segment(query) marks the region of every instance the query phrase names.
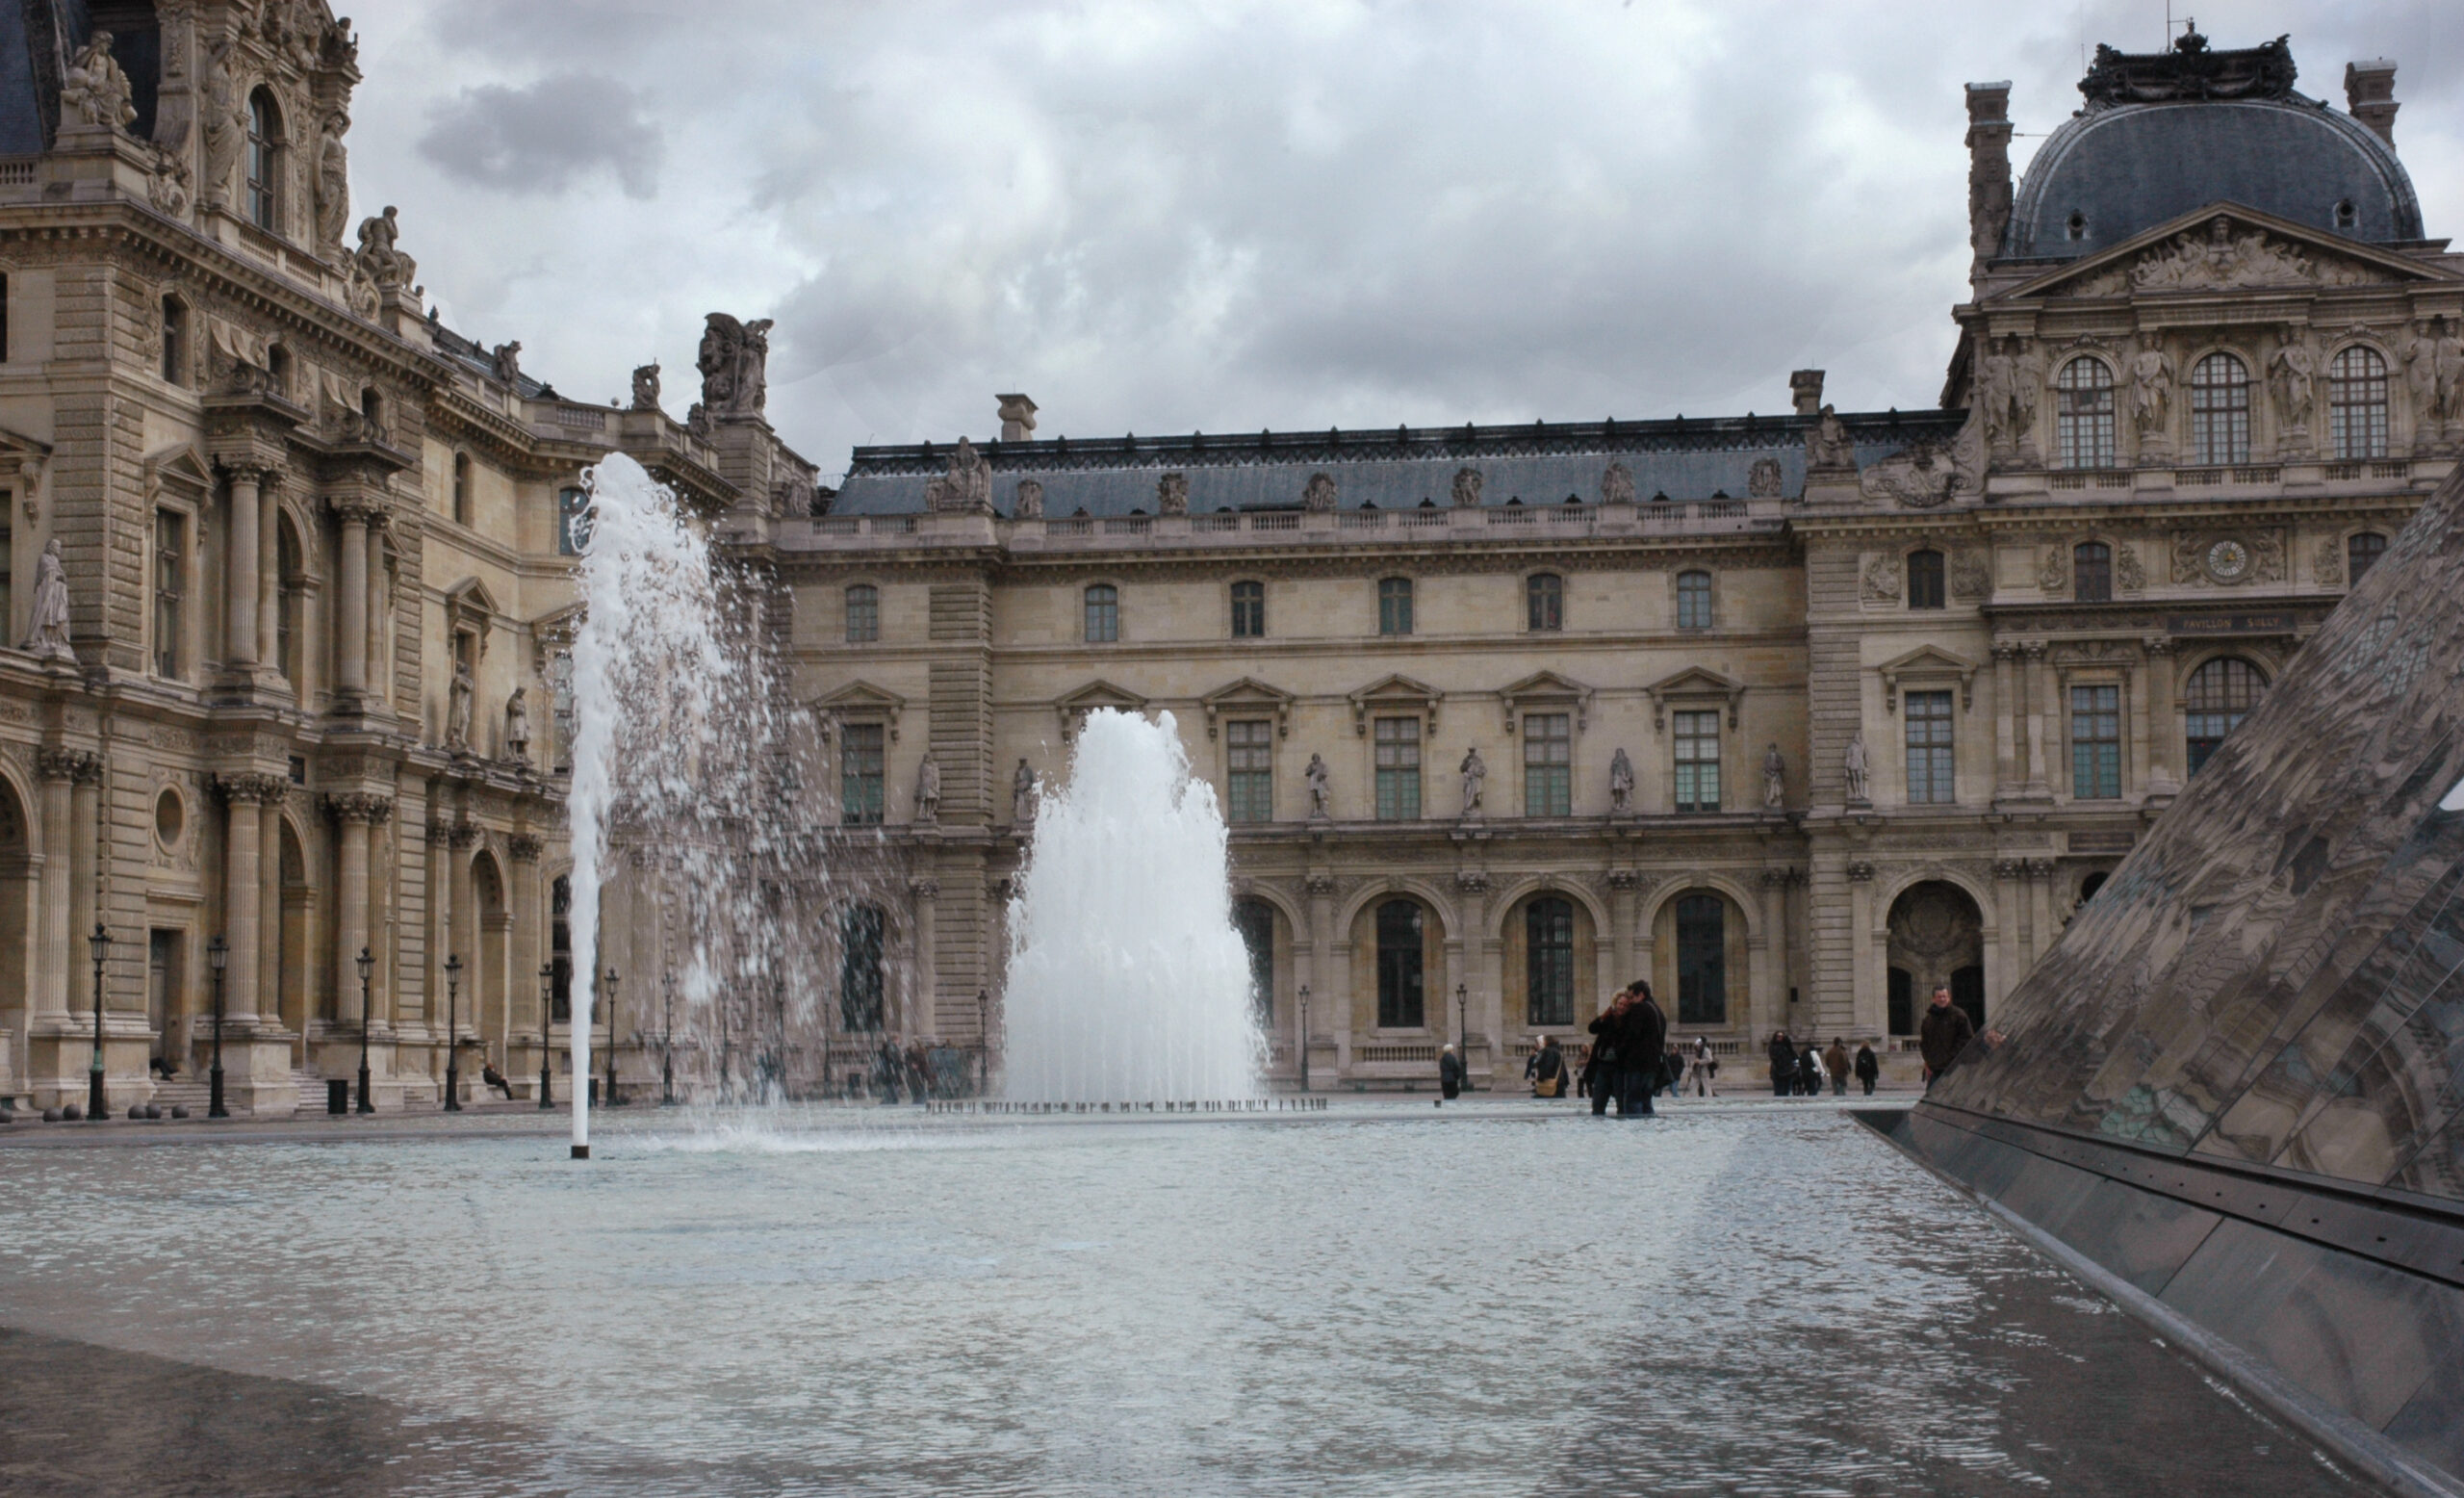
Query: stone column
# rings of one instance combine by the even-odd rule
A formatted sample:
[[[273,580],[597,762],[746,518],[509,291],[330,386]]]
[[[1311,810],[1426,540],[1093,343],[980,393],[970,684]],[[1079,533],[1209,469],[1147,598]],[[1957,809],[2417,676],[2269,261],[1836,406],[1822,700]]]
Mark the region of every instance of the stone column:
[[[231,495],[225,553],[226,638],[224,645],[225,665],[240,673],[254,669],[259,659],[258,644],[261,486],[267,471],[260,467],[244,464],[228,468]]]
[[[357,1007],[361,988],[356,960],[362,948],[373,948],[370,933],[371,853],[373,828],[391,815],[392,798],[371,793],[342,792],[329,794],[326,801],[340,830],[339,883],[335,926],[335,976],[343,1001],[337,1007],[365,1024],[371,1017]]]
[[[2017,652],[2015,645],[1996,642],[1991,648],[1994,673],[1996,800],[2006,799],[2019,792],[2021,778],[2016,756],[2021,742],[2017,728],[2019,706],[2015,693],[2014,659]]]
[[[256,935],[259,956],[257,995],[249,1014],[259,1021],[277,1028],[281,1025],[281,959],[284,917],[281,850],[281,804],[288,792],[289,782],[278,777],[268,777],[283,788],[262,805],[258,851],[260,898]],[[239,1012],[231,1008],[226,988],[226,1017]]]
[[[500,978],[504,1000],[501,1021],[508,1031],[496,1037],[501,1046],[509,1045],[511,1020],[517,999],[537,983],[536,972],[545,960],[544,894],[539,867],[545,840],[534,835],[517,834],[507,839],[507,850],[513,865],[505,895],[507,912],[514,917],[506,945],[512,972]]]
[[[1610,934],[1609,949],[1612,956],[1610,981],[1595,985],[1602,990],[1629,981],[1634,970],[1636,902],[1640,879],[1636,870],[1630,868],[1613,868],[1607,875],[1613,929]],[[1589,1016],[1578,1015],[1575,1020],[1578,1026],[1588,1022]]]
[[[2172,638],[2169,635],[2149,635],[2142,641],[2148,667],[2143,674],[2145,698],[2145,730],[2147,740],[2147,790],[2150,795],[2169,797],[2178,794],[2187,772],[2187,747],[2182,737],[2175,710],[2178,688]],[[2175,745],[2184,748],[2182,776],[2177,776],[2170,766]]]
[[[1787,890],[1799,875],[1793,868],[1765,868],[1761,874],[1767,977],[1750,995],[1746,1006],[1749,1050],[1754,1037],[1784,1026],[1784,1018],[1791,972],[1789,957]],[[1766,999],[1759,1006],[1752,1001],[1758,993]]]
[[[1473,1064],[1472,1034],[1481,1033],[1485,1060],[1492,1072],[1501,1065],[1503,1025],[1498,983],[1493,982],[1492,943],[1488,939],[1488,906],[1489,877],[1485,870],[1472,869],[1456,873],[1460,928],[1450,943],[1450,972],[1455,984],[1466,988],[1465,1003],[1458,1006],[1451,985],[1439,998],[1449,1012],[1442,1022],[1432,1027],[1439,1035],[1452,1034],[1469,1073]],[[1485,1027],[1479,1032],[1472,1031],[1473,1024]]]
[[[278,648],[281,580],[279,563],[278,476],[271,476],[260,486],[259,503],[257,585],[257,634],[260,661],[273,655]],[[270,661],[278,670],[282,661]]]
[[[43,783],[41,807],[43,857],[39,882],[38,973],[33,1007],[38,1014],[64,1015],[70,1010],[70,975],[75,969],[72,943],[79,935],[72,921],[74,788],[77,781],[98,758],[90,751],[45,749],[38,751],[38,771]]]
[[[1874,947],[1874,865],[1858,859],[1847,865],[1851,905],[1851,952],[1852,971],[1847,1010],[1843,1013],[1827,1005],[1815,1008],[1816,1026],[1824,1033],[1874,1032],[1886,1026],[1884,979]]]
[[[929,875],[920,875],[911,880],[916,950],[915,975],[895,1015],[886,1016],[884,1021],[910,1037],[928,1027],[923,1021],[929,1017],[917,1014],[919,994],[928,1006],[932,995],[937,992],[937,962],[938,881]]]
[[[86,754],[72,786],[69,884],[69,918],[73,941],[81,941],[94,929],[98,920],[98,871],[101,762],[99,754]],[[122,944],[134,941],[142,952],[145,943],[143,931],[134,933],[113,931],[115,958]]]
[[[332,506],[341,522],[339,600],[338,621],[334,641],[337,685],[344,698],[354,703],[365,696],[367,684],[370,522],[374,512],[372,506],[356,500],[335,500]]]
[[[2045,757],[2046,714],[2052,710],[2044,662],[2046,647],[2043,641],[2033,641],[2024,646],[2026,677],[2026,791],[2031,797],[2043,798],[2051,794],[2047,761]]]
[[[369,529],[366,543],[365,572],[367,576],[362,652],[366,663],[364,688],[370,697],[380,702],[390,698],[390,663],[385,658],[387,593],[384,559],[385,516],[380,512]]]
[[[1348,1020],[1339,1025],[1338,1016],[1348,1016],[1350,1002],[1348,980],[1339,982],[1334,972],[1332,906],[1336,886],[1331,874],[1310,873],[1304,882],[1309,898],[1310,943],[1309,971],[1305,980],[1311,985],[1310,1034],[1302,1037],[1303,1054],[1307,1053],[1317,1033],[1348,1037]],[[1348,1044],[1339,1038],[1336,1071],[1324,1079],[1329,1088],[1348,1063]],[[1314,1069],[1311,1074],[1312,1091],[1319,1086],[1320,1077]]]
[[[274,776],[257,773],[218,774],[215,784],[226,802],[223,938],[229,949],[224,991],[225,1017],[258,1014],[263,947],[261,937],[264,879],[261,866],[265,808],[282,797],[287,784]]]

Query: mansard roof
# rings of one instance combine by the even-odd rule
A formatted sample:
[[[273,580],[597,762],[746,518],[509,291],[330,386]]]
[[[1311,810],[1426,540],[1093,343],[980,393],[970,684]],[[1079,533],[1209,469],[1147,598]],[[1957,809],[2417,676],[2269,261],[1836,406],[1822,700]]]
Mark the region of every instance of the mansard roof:
[[[992,506],[1003,515],[1014,513],[1019,480],[1041,484],[1045,517],[1156,514],[1159,480],[1169,472],[1187,476],[1190,511],[1300,509],[1309,481],[1321,472],[1332,478],[1339,509],[1445,507],[1454,504],[1455,476],[1466,467],[1479,472],[1478,505],[1600,504],[1609,465],[1624,464],[1640,503],[1747,498],[1758,460],[1778,462],[1783,494],[1803,492],[1806,435],[1813,417],[1750,415],[1743,417],[1236,434],[986,442],[974,448],[992,471]],[[835,515],[904,514],[926,510],[925,485],[948,471],[954,443],[858,448],[831,510]],[[1964,412],[1894,411],[1842,415],[1862,465],[1922,440],[1948,441]]]

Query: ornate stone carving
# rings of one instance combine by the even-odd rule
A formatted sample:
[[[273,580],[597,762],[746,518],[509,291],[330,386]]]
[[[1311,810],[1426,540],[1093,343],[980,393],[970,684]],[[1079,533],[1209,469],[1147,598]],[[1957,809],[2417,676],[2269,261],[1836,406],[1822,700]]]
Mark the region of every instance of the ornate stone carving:
[[[103,764],[102,757],[96,751],[40,747],[36,750],[36,767],[38,775],[45,780],[64,780],[75,783],[92,783],[100,781]]]
[[[988,463],[967,439],[962,438],[953,453],[946,473],[928,481],[925,495],[927,509],[934,512],[967,513],[990,513],[991,476]]]
[[[2163,351],[2154,333],[2142,333],[2140,349],[2129,361],[2131,421],[2142,440],[2143,453],[2159,449],[2169,453],[2168,423],[2175,372],[2171,359]]]
[[[527,767],[530,762],[529,752],[530,729],[526,699],[526,687],[517,684],[509,694],[504,707],[504,738],[505,758]]]
[[[154,162],[147,182],[148,202],[158,212],[174,219],[185,218],[192,199],[192,177],[185,150],[157,146],[154,150]]]
[[[631,386],[630,408],[636,410],[659,410],[660,397],[661,370],[656,360],[647,365],[635,367],[631,373]]]
[[[2309,446],[2309,424],[2315,400],[2316,358],[2306,344],[2289,327],[2284,330],[2284,341],[2269,361],[2269,383],[2280,430],[2287,448],[2305,449]]]
[[[1853,805],[1865,804],[1868,800],[1869,759],[1861,729],[1852,734],[1844,754],[1844,772],[1847,801]]]
[[[937,822],[937,809],[940,796],[940,773],[937,758],[928,750],[919,763],[914,793],[914,816],[919,824],[932,824]]]
[[[1322,757],[1314,751],[1304,771],[1304,781],[1309,804],[1308,820],[1315,822],[1329,820],[1329,772]]]
[[[1019,827],[1031,826],[1035,819],[1037,807],[1037,777],[1026,758],[1020,757],[1013,776],[1013,821]]]
[[[1158,515],[1180,516],[1189,513],[1189,479],[1185,473],[1173,472],[1162,475],[1158,481],[1156,498]]]
[[[758,419],[766,409],[766,376],[767,336],[774,321],[765,319],[745,323],[729,315],[715,312],[706,315],[706,327],[697,357],[697,367],[703,377],[703,406],[712,421]]]
[[[204,47],[202,83],[198,106],[204,153],[203,197],[207,206],[218,208],[227,205],[233,173],[245,132],[244,110],[232,74],[232,39],[218,36],[210,39]]]
[[[910,891],[918,898],[924,900],[936,900],[940,891],[938,880],[928,875],[915,877],[910,880]]]
[[[1488,892],[1491,887],[1490,875],[1483,869],[1460,869],[1454,873],[1454,885],[1459,891],[1476,894]]]
[[[348,225],[348,193],[347,151],[342,140],[349,125],[348,117],[338,111],[327,116],[319,137],[314,167],[315,205],[315,224],[319,245],[341,247]]]
[[[76,55],[64,74],[59,96],[63,125],[116,132],[137,119],[130,82],[112,55],[113,33],[98,30]]]
[[[411,287],[417,273],[416,260],[398,248],[398,216],[397,207],[387,204],[378,215],[362,220],[358,232],[359,246],[353,258],[359,267],[380,290],[398,290]]]
[[[2203,586],[2210,581],[2201,558],[2207,538],[2194,532],[2174,532],[2170,553],[2170,581]]]
[[[2280,533],[2272,529],[2263,529],[2252,534],[2247,542],[2251,557],[2250,577],[2252,581],[2271,582],[2284,581],[2286,573],[2284,541]]]
[[[479,840],[481,830],[477,824],[466,818],[444,825],[442,829],[444,841],[452,849],[459,850],[470,848]]]
[[[2285,37],[2258,47],[2219,51],[2209,47],[2207,39],[2192,28],[2174,41],[2169,50],[2151,54],[2128,54],[2100,43],[2092,65],[2078,86],[2092,110],[2126,104],[2185,100],[2291,97],[2297,73]]]
[[[469,738],[473,718],[474,683],[470,668],[466,662],[457,661],[449,687],[449,704],[443,747],[466,753],[471,747]]]
[[[1757,498],[1776,498],[1782,496],[1784,479],[1782,467],[1778,459],[1764,456],[1754,461],[1749,470],[1748,495]],[[1630,501],[1632,493],[1630,477],[1627,492]]]
[[[1452,479],[1451,496],[1454,506],[1471,507],[1479,505],[1484,479],[1478,468],[1467,467],[1460,468]]]
[[[1302,497],[1303,508],[1311,512],[1330,512],[1336,508],[1338,490],[1336,482],[1326,472],[1313,473],[1305,485]]]
[[[516,863],[537,863],[545,849],[544,839],[534,835],[518,833],[507,836],[506,846],[508,856]]]
[[[2464,339],[2458,339],[2453,322],[2445,318],[2418,323],[2403,358],[2404,377],[2415,414],[2416,452],[2429,452],[2464,416]]]
[[[1996,348],[1990,340],[1980,339],[1976,404],[1983,419],[1987,442],[1994,452],[2009,452],[2027,445],[2044,380],[2043,357],[2014,336]]]
[[[1982,422],[1974,415],[1948,445],[1922,440],[1865,468],[1861,475],[1860,488],[1867,498],[1889,501],[1911,508],[1937,508],[1963,495],[1978,492],[1985,462],[1985,441]]]
[[[1044,514],[1044,493],[1042,484],[1033,479],[1022,479],[1016,484],[1014,513],[1014,518],[1021,520],[1041,520]]]
[[[2070,560],[2067,551],[2059,544],[2046,549],[2040,557],[2037,575],[2037,581],[2040,590],[2049,595],[2067,595],[2071,590],[2072,581]]]
[[[2335,585],[2344,583],[2346,545],[2342,537],[2329,536],[2320,542],[2314,555],[2313,566],[2314,580],[2323,584]]]
[[[56,535],[47,541],[38,562],[29,618],[29,632],[19,648],[48,659],[58,659],[73,664],[77,659],[69,642],[70,598],[62,558],[62,542]]]
[[[1636,782],[1633,765],[1625,748],[1620,745],[1613,755],[1609,770],[1611,814],[1629,814],[1631,810],[1631,797]]]
[[[1867,602],[1882,604],[1896,604],[1901,598],[1902,579],[1900,559],[1896,554],[1877,554],[1868,557],[1861,575],[1861,594]]]
[[[509,386],[517,386],[520,376],[519,356],[522,347],[519,340],[496,346],[492,351],[491,360],[494,376],[500,381]]]
[[[1476,747],[1470,747],[1458,766],[1462,791],[1462,814],[1465,819],[1476,819],[1482,815],[1484,806],[1485,763]]]
[[[1956,553],[1950,561],[1948,582],[1953,596],[1967,600],[1982,600],[1989,597],[1992,590],[1992,575],[1990,565],[1984,555],[1970,550]]]
[[[1861,883],[1871,882],[1876,876],[1876,867],[1872,863],[1862,860],[1850,862],[1846,866],[1846,876],[1851,883]]]
[[[1640,882],[1638,871],[1630,868],[1614,868],[1606,872],[1605,879],[1606,886],[1613,891],[1631,891],[1637,888]]]
[[[1306,876],[1303,881],[1305,891],[1313,897],[1329,897],[1337,893],[1340,887],[1339,881],[1329,874],[1313,873]]]
[[[1630,504],[1635,503],[1636,493],[1631,470],[1623,461],[1612,461],[1604,472],[1601,483],[1601,496],[1603,504]]]
[[[1816,422],[1807,429],[1807,462],[1810,470],[1835,472],[1854,472],[1857,468],[1853,442],[1832,406],[1826,403],[1820,408]]]
[[[1778,810],[1784,805],[1785,791],[1785,762],[1776,741],[1771,741],[1762,766],[1763,786],[1763,805],[1766,810]]]
[[[383,823],[391,818],[394,809],[394,798],[380,794],[365,792],[329,792],[323,798],[326,810],[336,820],[364,822],[372,826]]]
[[[2145,585],[2145,574],[2137,547],[2124,541],[2114,548],[2115,578],[2119,587],[2126,592],[2140,592]]]

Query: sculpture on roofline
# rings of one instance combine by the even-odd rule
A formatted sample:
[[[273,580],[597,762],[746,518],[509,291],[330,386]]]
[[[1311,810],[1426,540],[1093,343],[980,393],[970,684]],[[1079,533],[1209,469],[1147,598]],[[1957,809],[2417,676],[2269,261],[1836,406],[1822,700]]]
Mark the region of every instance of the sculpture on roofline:
[[[661,378],[660,366],[654,361],[647,365],[636,367],[631,373],[631,408],[637,410],[654,410],[659,408]]]
[[[86,47],[79,51],[65,72],[59,97],[64,125],[72,120],[87,127],[116,132],[137,119],[130,82],[111,53],[115,38],[110,31],[95,31]]]
[[[761,418],[766,405],[766,377],[767,335],[775,323],[767,319],[746,323],[727,314],[714,312],[706,315],[706,329],[697,354],[697,368],[704,379],[702,403],[711,422]]]

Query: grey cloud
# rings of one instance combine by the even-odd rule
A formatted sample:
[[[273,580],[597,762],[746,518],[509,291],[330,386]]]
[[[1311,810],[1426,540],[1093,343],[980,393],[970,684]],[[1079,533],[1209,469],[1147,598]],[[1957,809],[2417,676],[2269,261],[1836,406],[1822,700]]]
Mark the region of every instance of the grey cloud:
[[[491,84],[466,89],[455,98],[431,106],[428,128],[419,141],[419,153],[449,173],[470,183],[505,192],[559,193],[602,168],[611,171],[627,196],[645,200],[656,194],[660,139],[637,92],[609,77],[566,71],[519,88]]]

